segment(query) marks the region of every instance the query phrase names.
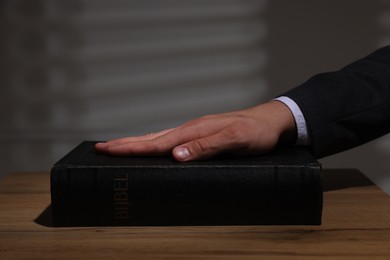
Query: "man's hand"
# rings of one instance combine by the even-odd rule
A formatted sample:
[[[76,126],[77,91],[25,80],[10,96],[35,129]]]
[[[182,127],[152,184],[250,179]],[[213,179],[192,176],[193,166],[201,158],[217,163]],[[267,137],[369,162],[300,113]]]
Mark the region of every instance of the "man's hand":
[[[240,155],[262,154],[271,151],[278,143],[295,141],[296,133],[295,122],[293,116],[287,106],[278,101],[270,101],[270,102],[251,108],[244,110],[221,114],[211,115],[205,116],[191,121],[180,126],[179,127],[141,136],[124,138],[96,144],[96,149],[100,152],[116,156],[153,156],[166,155],[170,153],[177,160],[182,162],[187,161],[207,159],[221,153],[232,153]]]

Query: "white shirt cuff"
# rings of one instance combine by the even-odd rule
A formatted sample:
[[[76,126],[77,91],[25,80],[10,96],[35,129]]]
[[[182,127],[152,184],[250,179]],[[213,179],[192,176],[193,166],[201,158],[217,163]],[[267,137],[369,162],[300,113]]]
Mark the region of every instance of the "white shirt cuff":
[[[306,122],[303,114],[301,110],[297,104],[291,99],[285,96],[281,96],[274,99],[283,103],[289,108],[292,113],[294,117],[297,129],[297,136],[296,145],[308,145],[311,143],[307,128]]]

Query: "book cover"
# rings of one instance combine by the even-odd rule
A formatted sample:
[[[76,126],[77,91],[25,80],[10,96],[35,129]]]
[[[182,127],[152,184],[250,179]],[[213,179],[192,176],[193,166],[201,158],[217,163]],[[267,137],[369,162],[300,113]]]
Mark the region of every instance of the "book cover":
[[[322,189],[321,166],[304,147],[280,148],[269,154],[249,157],[235,157],[223,156],[208,160],[182,163],[174,161],[171,157],[115,157],[98,153],[94,147],[96,142],[84,141],[53,166],[51,173],[51,190],[53,221],[55,226],[80,226],[171,225],[321,225],[322,209]]]

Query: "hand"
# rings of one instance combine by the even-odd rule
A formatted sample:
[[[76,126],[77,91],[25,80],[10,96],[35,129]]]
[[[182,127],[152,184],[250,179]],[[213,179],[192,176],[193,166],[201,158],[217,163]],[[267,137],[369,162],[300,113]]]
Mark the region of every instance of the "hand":
[[[187,161],[207,159],[221,153],[232,153],[240,155],[262,154],[271,151],[279,143],[292,142],[295,138],[296,134],[295,123],[293,116],[288,107],[278,101],[270,101],[270,102],[251,108],[244,110],[227,113],[205,116],[191,121],[176,128],[166,130],[156,133],[133,137],[124,138],[96,144],[96,149],[100,152],[116,156],[153,156],[168,155],[170,152],[174,158],[179,161]]]

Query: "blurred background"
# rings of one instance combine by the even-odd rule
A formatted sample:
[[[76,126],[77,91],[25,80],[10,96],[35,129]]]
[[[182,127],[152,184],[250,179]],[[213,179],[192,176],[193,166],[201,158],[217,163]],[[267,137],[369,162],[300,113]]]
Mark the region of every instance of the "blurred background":
[[[266,101],[303,82],[315,73],[336,70],[382,46],[390,44],[390,0],[384,0],[296,0],[292,1],[278,0],[69,0],[1,0],[0,7],[0,177],[14,171],[48,171],[55,162],[83,140],[104,140],[155,131],[171,127],[202,115],[240,109]],[[321,160],[324,168],[358,168],[390,195],[390,135],[368,144]]]

